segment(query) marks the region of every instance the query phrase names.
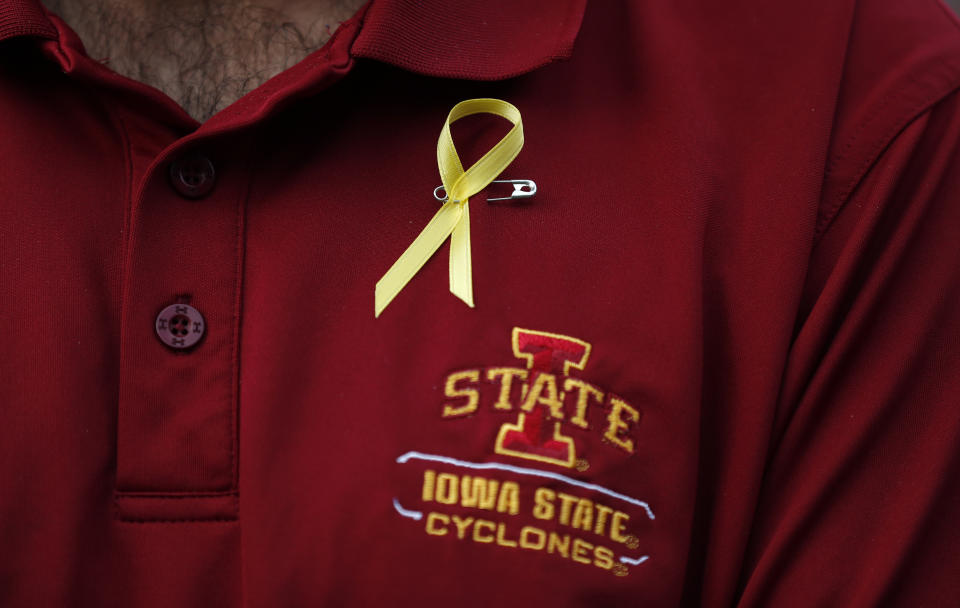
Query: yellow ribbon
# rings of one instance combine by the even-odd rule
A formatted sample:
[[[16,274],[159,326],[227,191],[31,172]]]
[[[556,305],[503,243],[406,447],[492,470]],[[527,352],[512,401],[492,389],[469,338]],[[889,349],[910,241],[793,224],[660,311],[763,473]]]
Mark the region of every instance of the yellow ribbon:
[[[468,201],[470,197],[483,189],[501,173],[516,157],[523,145],[523,133],[520,111],[512,105],[499,99],[481,98],[463,101],[455,105],[449,113],[438,140],[437,155],[440,177],[448,198],[420,234],[376,284],[375,295],[375,316],[379,317],[381,313],[450,235],[449,279],[450,291],[470,306],[474,308]],[[450,134],[450,125],[461,118],[478,113],[494,114],[509,120],[514,126],[504,137],[469,169],[464,171]]]

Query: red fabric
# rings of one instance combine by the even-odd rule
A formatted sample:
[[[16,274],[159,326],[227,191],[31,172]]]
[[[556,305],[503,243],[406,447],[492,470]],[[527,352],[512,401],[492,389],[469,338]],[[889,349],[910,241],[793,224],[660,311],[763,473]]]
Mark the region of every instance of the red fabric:
[[[0,286],[4,348],[0,360],[0,606],[598,606],[959,606],[960,477],[960,248],[960,24],[939,1],[687,2],[469,2],[440,14],[433,3],[376,0],[341,27],[328,45],[200,126],[160,92],[116,75],[86,56],[69,26],[28,0],[0,0]],[[487,205],[481,192],[471,206],[476,309],[449,294],[445,246],[376,320],[373,285],[436,212],[436,139],[450,107],[472,96],[505,98],[522,111],[527,143],[504,177],[535,180],[539,191],[529,203]],[[514,327],[591,345],[583,368],[531,372],[513,348]],[[204,339],[190,352],[170,351],[154,334],[155,314],[177,299],[191,302],[207,320]],[[216,165],[216,187],[201,200],[182,199],[168,181],[169,163],[197,151]],[[527,413],[565,458],[538,460],[498,448],[498,434],[516,423]],[[454,141],[466,164],[481,155],[504,134],[503,120],[477,115],[454,124]]]
[[[581,22],[586,0],[561,0],[549,2],[534,0],[517,0],[501,3],[493,9],[487,0],[460,0],[455,7],[442,0],[399,0],[391,2],[373,2],[367,12],[363,29],[358,34],[350,50],[354,56],[376,59],[427,75],[485,80],[497,80],[524,73],[557,59],[569,58]]]
[[[10,38],[21,36],[34,36],[52,39],[56,38],[56,30],[46,18],[42,7],[33,0],[6,0],[0,4],[0,41]]]

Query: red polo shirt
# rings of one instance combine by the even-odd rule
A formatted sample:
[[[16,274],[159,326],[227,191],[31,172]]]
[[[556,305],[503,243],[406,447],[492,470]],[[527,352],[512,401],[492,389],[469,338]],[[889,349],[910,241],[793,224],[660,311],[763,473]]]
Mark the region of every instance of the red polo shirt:
[[[0,607],[547,606],[960,606],[960,315],[960,96],[959,22],[937,0],[821,0],[798,2],[371,1],[321,49],[200,125],[157,90],[118,75],[88,55],[68,25],[32,0],[0,0],[0,559]],[[448,293],[445,246],[376,319],[373,286],[437,211],[436,139],[452,105],[476,96],[506,99],[522,112],[527,143],[502,178],[535,180],[539,190],[528,202],[485,203],[504,193],[491,185],[471,205],[475,309]],[[507,122],[487,114],[457,122],[452,135],[467,165],[507,132]]]

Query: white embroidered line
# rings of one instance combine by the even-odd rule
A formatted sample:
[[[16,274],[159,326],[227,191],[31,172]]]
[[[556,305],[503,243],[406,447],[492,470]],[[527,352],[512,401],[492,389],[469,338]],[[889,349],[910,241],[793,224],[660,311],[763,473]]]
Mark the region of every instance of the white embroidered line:
[[[409,510],[402,507],[397,499],[398,498],[393,498],[393,505],[395,509],[401,516],[413,519],[419,521],[423,517],[423,513],[418,511]]]
[[[494,469],[504,470],[513,473],[551,479],[604,494],[642,508],[651,520],[655,519],[654,514],[647,503],[595,484],[583,482],[563,475],[545,471],[492,462],[480,463],[470,462],[444,456],[421,453],[414,451],[410,451],[397,458],[397,462],[403,464],[413,459],[430,461],[479,470]]]
[[[636,559],[632,559],[624,556],[619,557],[619,561],[622,563],[635,566],[643,563],[649,559],[649,555],[645,555]]]

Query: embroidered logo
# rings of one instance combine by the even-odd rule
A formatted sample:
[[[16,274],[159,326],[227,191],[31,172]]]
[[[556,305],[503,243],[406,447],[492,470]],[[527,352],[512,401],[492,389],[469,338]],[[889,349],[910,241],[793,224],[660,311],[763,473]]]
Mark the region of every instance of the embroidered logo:
[[[570,468],[583,473],[591,467],[584,455],[591,434],[616,457],[637,452],[636,428],[641,418],[640,411],[619,396],[583,378],[593,346],[575,337],[514,327],[511,338],[513,354],[523,365],[465,369],[446,375],[440,417],[450,420],[488,413],[498,414],[507,420],[487,420],[492,451],[502,457],[492,462],[427,452],[407,451],[396,458],[404,481],[392,504],[399,517],[419,522],[426,535],[478,548],[483,546],[550,556],[624,576],[651,558],[640,547],[656,518],[648,502],[617,488],[579,478]],[[594,456],[603,462],[607,456],[598,453]]]
[[[475,414],[481,406],[481,383],[492,383],[497,386],[496,399],[490,407],[499,411],[518,411],[516,421],[502,424],[496,437],[494,449],[497,454],[584,470],[589,466],[585,458],[577,458],[577,443],[563,428],[572,426],[585,430],[597,430],[605,441],[628,454],[634,453],[637,444],[632,434],[641,416],[639,410],[616,395],[574,375],[574,371],[583,371],[591,354],[591,344],[577,338],[540,331],[514,328],[512,332],[513,355],[525,362],[525,367],[505,367],[499,366],[459,371],[449,374],[444,383],[446,400],[441,415],[447,419]],[[605,412],[604,421],[599,425],[587,415],[598,408]]]

